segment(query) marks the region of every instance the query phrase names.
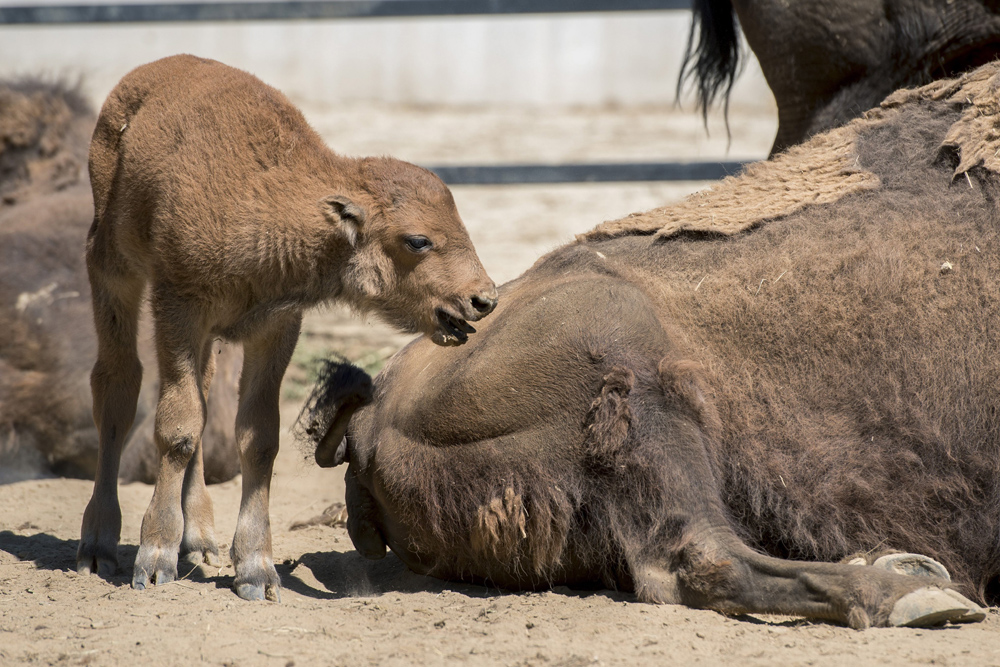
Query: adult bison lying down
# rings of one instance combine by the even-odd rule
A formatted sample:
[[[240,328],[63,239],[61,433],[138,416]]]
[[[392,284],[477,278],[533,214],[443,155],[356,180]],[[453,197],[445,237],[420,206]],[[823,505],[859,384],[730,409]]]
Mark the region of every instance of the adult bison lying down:
[[[94,478],[97,464],[98,437],[93,420],[89,373],[96,350],[88,281],[81,251],[93,218],[93,201],[86,175],[87,144],[95,122],[94,114],[80,96],[66,87],[29,80],[0,83],[0,482],[47,474]],[[238,350],[226,346],[217,360],[218,375],[208,399],[210,407],[205,436],[205,476],[210,483],[228,480],[240,472],[233,433],[236,404],[236,383],[241,356]],[[119,472],[121,480],[153,482],[156,472],[157,451],[153,438],[153,421],[158,382],[155,372],[144,377],[136,427],[129,436]],[[150,329],[140,335],[139,352],[145,364],[156,365]]]
[[[897,93],[880,109],[674,206],[606,223],[539,260],[525,275],[503,287],[496,314],[464,348],[441,349],[419,338],[393,358],[377,380],[370,404],[355,413],[346,450],[348,529],[360,553],[378,559],[388,546],[414,570],[444,578],[481,581],[512,589],[595,584],[635,591],[640,600],[686,604],[728,612],[776,612],[825,619],[853,626],[924,625],[983,618],[981,610],[939,580],[908,576],[875,567],[831,563],[859,553],[866,563],[891,550],[926,554],[949,568],[958,591],[980,602],[995,602],[1000,591],[1000,357],[997,353],[1000,277],[1000,163],[997,134],[1000,68],[992,64],[962,79]],[[364,377],[346,393],[342,368],[338,382],[321,386],[308,421],[322,433],[365,397]]]

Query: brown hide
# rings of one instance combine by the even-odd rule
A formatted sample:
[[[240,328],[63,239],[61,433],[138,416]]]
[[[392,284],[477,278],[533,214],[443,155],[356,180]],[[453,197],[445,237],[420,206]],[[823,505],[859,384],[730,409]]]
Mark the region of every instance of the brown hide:
[[[445,351],[418,339],[393,358],[376,380],[373,401],[353,419],[348,449],[348,527],[361,553],[378,557],[387,545],[415,571],[520,589],[562,584],[601,584],[635,591],[640,599],[719,609],[724,612],[769,611],[830,619],[856,627],[900,624],[900,610],[925,582],[867,567],[803,561],[838,561],[853,553],[898,550],[925,554],[945,564],[965,594],[996,604],[1000,571],[1000,357],[997,353],[1000,281],[1000,174],[965,160],[997,136],[969,129],[1000,126],[1000,67],[993,64],[962,79],[896,95],[887,106],[842,129],[836,143],[821,135],[790,153],[677,205],[604,225],[539,260],[524,276],[502,287],[501,306],[468,346]],[[825,155],[839,165],[846,151],[854,157],[852,170],[831,170],[847,182],[868,184],[812,204],[759,183],[810,177],[801,168]],[[730,220],[733,201],[745,208],[746,224]]]
[[[96,352],[90,298],[82,250],[93,215],[92,195],[86,180],[86,145],[93,128],[94,115],[77,93],[60,86],[28,80],[0,84],[0,259],[0,482],[53,474],[93,479],[96,470],[98,440],[93,421],[89,371]],[[225,482],[239,472],[233,432],[240,351],[226,346],[218,360],[219,374],[209,397],[210,415],[205,434],[206,478],[209,483]],[[119,477],[124,481],[154,482],[157,456],[151,419],[158,387],[155,371],[144,377],[138,424],[129,437]],[[151,333],[146,327],[139,343],[145,367],[156,369]]]

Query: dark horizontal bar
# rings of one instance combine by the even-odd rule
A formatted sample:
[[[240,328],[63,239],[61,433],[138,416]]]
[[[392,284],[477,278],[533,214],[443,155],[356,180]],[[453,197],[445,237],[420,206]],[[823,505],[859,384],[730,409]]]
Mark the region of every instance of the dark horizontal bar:
[[[0,24],[52,24],[140,22],[239,21],[448,16],[557,13],[617,12],[690,9],[692,0],[314,0],[301,0],[286,2],[208,2],[45,6],[0,6]]]
[[[608,163],[541,165],[497,165],[435,166],[427,167],[449,185],[499,185],[545,183],[575,183],[653,181],[691,181],[714,180],[738,173],[748,162],[733,161],[729,162],[652,163]]]

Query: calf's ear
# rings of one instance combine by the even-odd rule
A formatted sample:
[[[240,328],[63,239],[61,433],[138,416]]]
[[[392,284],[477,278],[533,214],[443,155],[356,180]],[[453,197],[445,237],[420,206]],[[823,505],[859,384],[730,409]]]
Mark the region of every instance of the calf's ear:
[[[320,204],[324,217],[332,224],[340,228],[352,246],[356,245],[357,235],[365,221],[365,213],[363,209],[349,198],[341,195],[330,195],[320,200]]]

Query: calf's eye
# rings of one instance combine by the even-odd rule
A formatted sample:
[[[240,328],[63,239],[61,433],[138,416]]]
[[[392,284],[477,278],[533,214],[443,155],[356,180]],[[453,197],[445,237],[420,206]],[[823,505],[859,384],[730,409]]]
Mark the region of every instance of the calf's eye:
[[[411,236],[405,238],[406,247],[413,252],[423,252],[430,249],[432,246],[432,242],[427,237],[421,236]]]

